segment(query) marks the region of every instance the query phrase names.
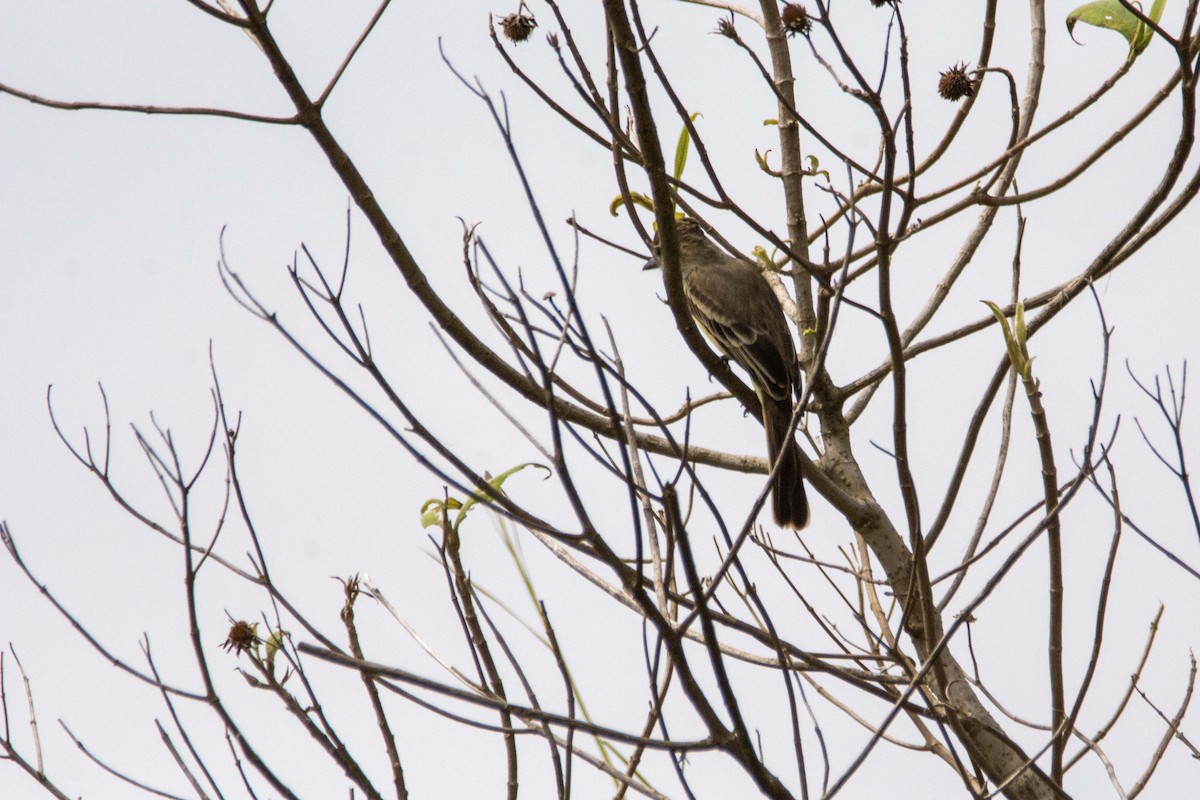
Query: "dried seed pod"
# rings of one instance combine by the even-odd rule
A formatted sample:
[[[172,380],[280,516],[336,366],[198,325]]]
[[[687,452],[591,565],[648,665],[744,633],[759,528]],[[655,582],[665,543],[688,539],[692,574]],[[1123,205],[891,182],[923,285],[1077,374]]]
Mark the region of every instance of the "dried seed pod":
[[[965,63],[960,63],[941,73],[938,84],[938,92],[945,100],[954,101],[973,96],[974,92],[972,79],[966,72]]]
[[[257,625],[244,621],[235,621],[231,627],[226,640],[222,646],[227,651],[231,650],[239,654],[255,647],[259,641],[256,631]]]
[[[732,18],[723,18],[719,19],[715,33],[719,34],[736,42],[740,40],[733,21]]]
[[[500,25],[504,36],[514,43],[519,43],[527,40],[537,26],[534,16],[524,13],[518,12],[507,15],[500,20]]]
[[[807,36],[811,33],[813,22],[809,13],[804,6],[794,3],[785,3],[781,11],[781,18],[785,29],[792,35],[798,34]]]

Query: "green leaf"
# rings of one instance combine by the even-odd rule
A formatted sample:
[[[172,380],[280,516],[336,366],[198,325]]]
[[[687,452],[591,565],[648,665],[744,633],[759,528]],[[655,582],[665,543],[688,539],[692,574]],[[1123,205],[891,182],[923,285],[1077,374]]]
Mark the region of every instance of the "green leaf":
[[[827,182],[831,180],[829,172],[826,170],[820,169],[820,164],[818,158],[810,154],[807,158],[809,165],[809,169],[804,170],[803,174],[809,176],[823,175]]]
[[[611,216],[617,217],[620,210],[628,204],[640,206],[654,213],[653,199],[639,192],[630,191],[627,202],[625,195],[618,195],[610,202],[609,211]],[[690,146],[690,135],[687,127],[685,124],[680,133],[675,153],[674,168],[674,176],[676,180],[680,179],[686,165]],[[691,114],[689,120],[694,121],[702,115],[698,112]]]
[[[1075,9],[1067,15],[1066,24],[1069,33],[1074,40],[1073,30],[1076,23],[1080,22],[1097,27],[1113,30],[1121,34],[1130,44],[1128,61],[1132,62],[1148,45],[1154,32],[1117,0],[1094,0]],[[1166,0],[1155,0],[1147,17],[1154,23],[1158,22],[1164,10]]]
[[[782,172],[777,170],[772,169],[769,165],[768,158],[770,150],[761,153],[755,148],[755,158],[761,170],[774,177],[782,177]]]
[[[289,635],[285,630],[280,629],[272,632],[265,642],[265,660],[269,674],[274,674],[274,663],[277,652],[284,647],[286,637]]]
[[[463,505],[456,499],[452,497],[445,501],[436,498],[428,500],[421,506],[421,528],[440,527],[443,517],[443,513],[459,509]]]
[[[1032,359],[1029,355],[1026,345],[1026,337],[1027,333],[1025,320],[1023,303],[1016,303],[1014,318],[1014,323],[1012,327],[997,304],[984,300],[984,304],[988,306],[999,323],[1005,340],[1010,362],[1014,369],[1024,380],[1028,381],[1032,379]]]
[[[773,248],[769,253],[762,245],[755,245],[752,249],[752,254],[762,269],[768,270],[774,272],[779,273],[781,269],[780,264],[775,260],[778,253],[778,248]],[[790,240],[784,240],[789,242],[790,245]]]
[[[638,192],[630,192],[629,197],[632,204],[641,206],[652,212],[654,211],[653,201],[648,197]],[[626,205],[625,198],[621,195],[617,195],[610,204],[609,210],[611,215],[617,217],[620,209]]]
[[[550,474],[550,470],[543,465],[532,462],[526,462],[513,467],[494,477],[485,476],[486,481],[492,491],[487,494],[493,498],[499,494],[504,483],[508,478],[528,467],[538,467]],[[455,524],[456,528],[474,505],[487,498],[479,494],[473,494],[463,505]]]
[[[999,323],[1005,342],[1011,365],[1020,373],[1022,359],[1020,349],[1008,320],[998,305],[985,299],[984,304],[988,306]]]
[[[499,494],[505,481],[513,475],[530,466],[543,468],[549,475],[550,469],[538,463],[527,462],[513,467],[494,477],[485,474],[485,480],[491,490],[484,494],[474,493],[463,502],[451,496],[445,501],[436,498],[428,500],[421,506],[421,524],[423,528],[441,527],[444,513],[448,516],[450,511],[457,511],[451,522],[451,528],[457,530],[473,507],[481,501]]]
[[[1166,0],[1155,0],[1155,1],[1148,16],[1150,20],[1156,24],[1160,21],[1165,6]]]
[[[679,181],[684,170],[687,160],[690,144],[690,135],[686,123],[682,128],[678,139],[675,153],[674,166],[674,178]],[[690,119],[693,123],[701,115],[698,111],[690,115]]]

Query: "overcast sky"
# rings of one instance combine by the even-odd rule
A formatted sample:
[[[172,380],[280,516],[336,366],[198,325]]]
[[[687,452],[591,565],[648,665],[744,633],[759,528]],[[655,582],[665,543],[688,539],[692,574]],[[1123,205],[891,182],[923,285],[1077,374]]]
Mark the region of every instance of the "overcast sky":
[[[444,482],[424,470],[268,327],[233,302],[217,275],[222,243],[229,265],[322,357],[338,362],[293,292],[286,270],[303,243],[331,271],[343,261],[349,198],[312,139],[300,129],[224,119],[52,110],[0,94],[0,509],[34,575],[121,657],[139,665],[143,633],[175,681],[198,688],[183,628],[181,556],[119,509],[57,439],[47,411],[47,386],[63,433],[77,446],[103,447],[103,384],[113,425],[112,475],[131,501],[157,520],[171,513],[132,435],[168,428],[187,465],[200,462],[212,422],[210,351],[229,409],[242,416],[241,467],[277,580],[305,599],[313,619],[336,631],[341,576],[367,571],[423,634],[462,658],[441,575],[417,521],[422,501],[441,495]],[[514,139],[562,256],[575,258],[566,217],[639,250],[632,228],[606,210],[616,191],[609,155],[546,110],[506,67],[487,38],[487,14],[514,10],[471,0],[452,3],[394,3],[341,82],[328,106],[328,120],[433,283],[481,331],[488,325],[463,280],[461,225],[477,222],[496,258],[536,296],[560,289],[499,136],[484,105],[463,88],[437,52],[506,103]],[[281,117],[291,110],[261,53],[250,40],[180,0],[110,3],[0,1],[0,83],[54,99],[226,108]],[[94,798],[127,798],[125,787],[85,762],[56,723],[61,718],[99,754],[155,785],[185,791],[152,726],[165,712],[158,697],[87,648],[8,559],[0,559],[0,643],[12,643],[33,683],[49,771],[69,793]],[[1124,361],[1145,377],[1195,355],[1200,338],[1196,318],[1195,209],[1098,288],[1114,335],[1109,427],[1122,412],[1123,491],[1136,514],[1198,564],[1179,494],[1138,439],[1131,417],[1158,422],[1125,375]],[[364,308],[376,352],[416,413],[477,466],[495,473],[538,456],[455,368],[360,214],[351,212],[351,294]],[[712,31],[718,12],[679,3],[647,3],[663,54],[734,194],[776,231],[784,224],[778,188],[754,166],[753,149],[772,149],[774,103],[749,63]],[[1178,119],[1177,102],[1172,102],[1061,198],[1029,209],[1025,270],[1030,294],[1080,271],[1157,177]],[[713,388],[676,338],[658,277],[640,272],[641,261],[585,242],[578,259],[593,324],[610,318],[632,374],[664,411]],[[1196,636],[1196,589],[1131,537],[1115,602],[1106,688],[1121,687],[1159,602],[1168,606],[1147,677],[1166,709],[1177,703]],[[1080,302],[1037,342],[1037,362],[1064,465],[1087,434],[1091,381],[1100,373],[1099,326],[1092,301]],[[492,796],[504,771],[500,749],[490,734],[464,733],[405,705],[404,757],[420,796]],[[324,84],[373,11],[370,3],[277,2],[275,32],[310,92]],[[639,676],[641,633],[625,616],[623,626],[595,623],[564,633],[584,692],[604,721],[636,719],[645,697],[612,685],[606,659],[623,653]],[[1061,20],[1072,4],[1052,3],[1043,120],[1079,101],[1120,63],[1126,47],[1115,35],[1081,30],[1085,48],[1070,43]],[[1021,187],[1040,186],[1107,133],[1166,78],[1171,59],[1151,47],[1124,86],[1083,124],[1026,157]],[[959,432],[1000,352],[951,351],[913,367],[914,380],[949,387],[913,409],[914,429],[946,420]],[[910,3],[914,75],[928,88],[942,69],[975,56],[974,12],[939,23],[921,3]],[[1008,216],[935,333],[984,314],[978,299],[1006,299],[1015,225]],[[235,659],[218,653],[229,615],[257,615],[265,600],[244,585],[212,569],[205,577],[204,641],[225,685],[234,688]],[[995,80],[937,182],[1008,136],[1008,91]],[[911,313],[961,242],[950,224],[945,234],[902,251],[899,275],[921,287],[899,297],[899,313]],[[478,580],[533,620],[510,562],[481,514],[473,543]],[[846,381],[885,357],[879,329],[851,312],[830,357],[835,380]],[[543,40],[553,17],[538,3],[539,32],[512,53],[566,103],[578,106]],[[373,613],[374,658],[430,674],[437,670],[395,626]],[[708,445],[760,455],[760,434],[731,407],[699,431]],[[600,599],[558,573],[550,558],[528,546],[547,596],[568,614]],[[1176,746],[1151,785],[1150,797],[1177,797],[1197,784],[1197,766]],[[926,480],[940,488],[958,446],[927,434],[913,448]],[[250,697],[244,713],[274,755],[311,746],[275,731],[266,699]],[[1108,524],[1099,513],[1074,529],[1079,562],[1091,569],[1107,547]],[[582,49],[598,67],[604,57],[596,4],[569,9]],[[889,436],[884,402],[857,444],[867,469],[888,476],[892,462],[868,451]],[[1142,707],[1143,727],[1112,734],[1139,766],[1162,729]],[[846,102],[800,54],[799,87],[813,107]],[[871,155],[870,121],[849,112],[827,119],[835,134]],[[833,558],[850,536],[816,500],[817,551]],[[868,3],[844,3],[848,30],[873,42],[887,32]],[[859,774],[852,796],[910,797],[877,767]],[[212,529],[224,487],[219,468],[198,488],[197,517]],[[1024,82],[1025,42],[1003,27],[997,57]],[[0,797],[19,800],[43,796],[12,767],[0,763]],[[916,118],[936,132],[954,110],[925,89]],[[323,767],[313,769],[310,797],[345,796],[343,779]],[[1037,463],[1028,460],[1010,498],[1017,509],[1037,495]],[[745,779],[699,761],[695,774],[737,793]],[[1079,797],[1112,796],[1097,765],[1082,779]],[[730,480],[739,503],[753,498],[759,477]],[[581,769],[581,797],[612,789]],[[727,235],[746,252],[760,242],[733,225]],[[357,688],[348,682],[347,716],[362,711]],[[512,480],[550,496],[531,471]],[[993,621],[997,656],[1010,620]],[[1091,628],[1070,632],[1072,645],[1087,648]],[[197,729],[214,735],[212,720],[196,713]],[[7,672],[10,709],[21,687]],[[928,785],[956,786],[949,769]],[[1013,712],[1039,717],[1039,699]],[[825,719],[853,741],[864,733]],[[226,554],[236,559],[250,547],[242,538]],[[1044,581],[1041,563],[1031,563],[1028,580]],[[1019,620],[1020,592],[1005,601]],[[533,779],[529,797],[551,791]]]

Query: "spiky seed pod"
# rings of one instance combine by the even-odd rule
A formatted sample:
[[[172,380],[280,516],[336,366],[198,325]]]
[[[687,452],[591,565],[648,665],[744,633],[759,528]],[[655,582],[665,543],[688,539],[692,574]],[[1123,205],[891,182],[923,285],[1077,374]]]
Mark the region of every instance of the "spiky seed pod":
[[[501,19],[500,23],[504,36],[514,43],[519,43],[527,40],[537,26],[535,19],[532,15],[518,12],[506,16]]]
[[[256,631],[256,625],[245,621],[236,621],[231,627],[226,640],[222,646],[228,651],[232,650],[239,654],[254,647],[259,642]]]
[[[938,92],[945,99],[951,101],[957,101],[965,97],[971,97],[974,93],[971,77],[967,73],[965,69],[965,63],[960,63],[941,73],[938,84]]]
[[[900,2],[900,0],[870,0],[872,4],[875,8],[880,8],[886,5],[896,4]]]
[[[785,3],[781,12],[781,18],[785,29],[792,35],[798,34],[807,36],[811,33],[813,22],[806,8],[800,4],[792,3]]]
[[[735,41],[739,41],[739,35],[737,32],[732,18],[720,18],[715,33]]]

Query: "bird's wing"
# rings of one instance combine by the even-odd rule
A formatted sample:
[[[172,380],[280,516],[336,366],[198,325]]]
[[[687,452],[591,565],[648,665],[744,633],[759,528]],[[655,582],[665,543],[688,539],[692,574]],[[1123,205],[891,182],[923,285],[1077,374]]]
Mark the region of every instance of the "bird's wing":
[[[754,266],[738,259],[728,258],[687,272],[684,278],[689,309],[698,325],[722,352],[749,372],[757,386],[773,399],[790,402],[799,381],[794,347],[780,306],[768,284]]]

